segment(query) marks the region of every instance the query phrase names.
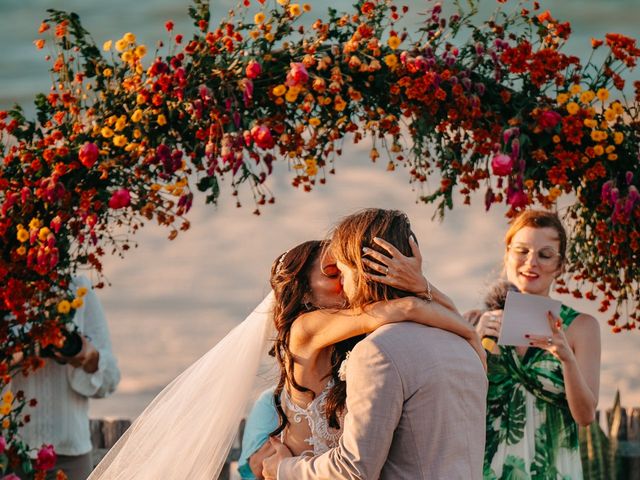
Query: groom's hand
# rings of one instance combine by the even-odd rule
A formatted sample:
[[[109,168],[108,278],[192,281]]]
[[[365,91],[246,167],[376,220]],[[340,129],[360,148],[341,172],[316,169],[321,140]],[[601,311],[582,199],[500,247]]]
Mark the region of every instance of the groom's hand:
[[[276,480],[277,476],[278,466],[283,459],[293,456],[290,450],[283,444],[279,440],[272,437],[269,440],[275,451],[275,453],[269,457],[263,460],[263,468],[262,473],[265,480]]]

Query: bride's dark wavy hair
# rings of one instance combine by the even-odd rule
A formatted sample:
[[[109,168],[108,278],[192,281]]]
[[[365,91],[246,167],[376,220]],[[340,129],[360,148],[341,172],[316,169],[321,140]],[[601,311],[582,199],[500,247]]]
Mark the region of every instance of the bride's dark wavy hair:
[[[314,264],[328,245],[327,241],[312,240],[302,243],[279,256],[272,265],[270,283],[275,295],[274,322],[277,334],[272,351],[278,362],[281,370],[279,382],[274,392],[274,400],[279,418],[279,425],[270,435],[277,435],[286,427],[288,421],[280,401],[281,394],[287,382],[298,391],[314,393],[308,388],[299,384],[293,376],[294,358],[289,348],[291,327],[296,319],[303,314],[319,308],[305,301],[311,291],[309,279]],[[329,374],[334,380],[334,385],[328,394],[325,411],[330,427],[340,428],[338,415],[344,409],[346,398],[346,383],[339,378],[338,370],[347,353],[363,337],[356,337],[334,345],[331,357],[331,370]]]

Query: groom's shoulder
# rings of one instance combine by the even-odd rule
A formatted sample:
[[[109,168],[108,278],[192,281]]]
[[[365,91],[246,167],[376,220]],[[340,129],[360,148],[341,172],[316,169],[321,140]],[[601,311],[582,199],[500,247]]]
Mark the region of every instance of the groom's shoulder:
[[[447,331],[411,322],[402,322],[383,326],[369,335],[358,344],[355,348],[370,350],[379,350],[388,355],[395,356],[395,354],[403,355],[409,355],[413,352],[421,352],[420,356],[428,356],[432,353],[436,354],[442,350],[447,350],[451,355],[460,350],[464,351],[471,350],[468,343],[459,336]]]

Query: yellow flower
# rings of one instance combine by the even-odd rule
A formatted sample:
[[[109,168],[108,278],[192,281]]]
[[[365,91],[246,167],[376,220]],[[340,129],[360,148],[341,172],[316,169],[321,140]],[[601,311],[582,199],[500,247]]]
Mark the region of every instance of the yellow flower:
[[[113,73],[111,68],[105,68],[102,73],[106,77],[111,77]]]
[[[123,115],[117,120],[114,127],[116,131],[120,131],[124,129],[126,126],[126,117]]]
[[[25,255],[27,251],[25,246],[22,246],[16,249],[16,253],[21,256],[23,256]]]
[[[571,102],[569,103],[568,103],[566,108],[569,114],[574,115],[578,113],[580,109],[580,106],[575,102]]]
[[[605,151],[607,154],[614,153],[615,149],[615,147],[614,145],[610,145],[606,147]]]
[[[591,139],[596,142],[599,142],[605,140],[608,136],[609,135],[605,132],[600,130],[593,130],[591,133]]]
[[[57,309],[58,313],[64,314],[68,314],[70,312],[71,306],[70,302],[66,300],[63,300],[58,304]]]
[[[111,138],[114,134],[113,130],[111,128],[107,127],[103,127],[101,130],[101,135],[105,138]]]
[[[254,17],[254,23],[259,24],[261,24],[265,19],[265,14],[262,12],[258,12]]]
[[[597,145],[594,147],[594,151],[595,155],[600,156],[604,154],[604,148],[601,146],[603,145]]]
[[[123,36],[123,40],[124,40],[129,43],[134,43],[136,40],[136,38],[134,34],[130,32],[128,32]]]
[[[595,98],[595,94],[593,91],[589,90],[583,93],[580,97],[580,101],[584,104],[589,104]]]
[[[45,227],[43,227],[39,232],[38,237],[40,241],[44,242],[47,238],[50,232],[49,228]]]
[[[26,229],[22,228],[18,228],[17,234],[17,238],[19,242],[23,243],[27,241],[30,237],[29,233]]]
[[[141,109],[136,109],[131,116],[131,121],[135,123],[139,122],[142,118],[143,114]]]
[[[310,4],[306,3],[302,6],[304,12],[310,12],[312,8]]]
[[[83,297],[87,294],[88,290],[86,287],[79,287],[76,291],[76,296],[81,298]]]
[[[388,39],[388,44],[390,48],[394,50],[398,48],[401,42],[400,38],[398,36],[394,35]]]
[[[4,416],[9,414],[11,411],[11,405],[7,404],[2,404],[0,407],[0,414]]]
[[[608,109],[604,112],[604,116],[607,121],[610,122],[614,121],[616,119],[617,115],[613,109]]]
[[[142,136],[142,132],[138,129],[135,129],[133,133],[133,137],[136,139],[138,139]]]
[[[617,101],[611,104],[611,108],[614,110],[617,115],[621,115],[624,113],[624,109],[620,102]]]
[[[134,143],[130,143],[125,147],[125,151],[130,152],[134,150],[138,147],[138,144]]]
[[[114,124],[118,119],[119,118],[115,115],[111,115],[106,121],[107,125],[110,126]]]
[[[576,95],[580,93],[582,91],[582,87],[578,84],[574,84],[569,89],[572,95]]]
[[[552,138],[552,141],[555,143],[559,143],[561,140],[560,136],[556,135],[555,134]]]
[[[318,173],[318,169],[317,162],[315,158],[310,158],[305,160],[306,166],[306,174],[309,176],[313,176],[317,174]]]
[[[562,105],[567,102],[569,97],[566,93],[561,93],[563,94],[559,94],[556,99],[558,104],[561,105]]]
[[[39,229],[41,226],[42,225],[39,219],[33,217],[29,224],[29,229],[31,230],[35,229]],[[19,228],[23,228],[25,227],[19,226]]]
[[[147,47],[144,45],[140,45],[135,48],[135,55],[139,58],[141,58],[145,56],[147,52]]]
[[[127,46],[127,42],[125,40],[121,39],[115,43],[115,47],[118,52],[121,52],[125,50]]]
[[[146,103],[146,96],[142,94],[138,94],[136,98],[136,103],[140,105]]]
[[[257,40],[260,36],[260,31],[255,29],[250,32],[250,35],[253,40]]]
[[[127,144],[128,140],[126,136],[122,135],[118,135],[114,137],[113,140],[114,145],[118,147],[122,147]]]
[[[612,153],[607,156],[607,159],[611,161],[614,161],[618,159],[618,155]]]
[[[272,94],[278,97],[279,97],[285,94],[287,90],[285,86],[286,85],[280,84],[272,89]]]
[[[321,122],[319,121],[321,120],[316,117],[312,117],[314,118],[309,119],[309,123],[310,125],[315,127],[319,125]]]
[[[264,37],[269,42],[273,42],[275,38],[275,37],[272,33],[268,32],[270,33],[266,33]]]
[[[615,132],[613,135],[614,143],[617,145],[621,144],[623,142],[624,138],[624,134],[621,132]]]
[[[284,6],[288,4],[289,2],[289,0],[277,0],[280,5]]]
[[[129,62],[132,60],[133,56],[131,52],[132,51],[124,51],[126,52],[122,53],[121,58],[123,61],[128,63]]]
[[[334,109],[339,112],[343,111],[346,107],[347,104],[345,100],[339,95],[335,98],[334,105]]]
[[[553,188],[549,189],[549,196],[552,201],[556,199],[561,195],[562,191],[557,187],[551,187]]]
[[[2,428],[6,430],[10,427],[10,420],[7,418],[5,418],[2,422]]]
[[[600,101],[605,102],[609,97],[609,91],[605,88],[600,88],[597,92],[597,96]]]
[[[384,57],[384,61],[387,66],[392,69],[396,67],[398,63],[398,59],[396,55],[394,54],[389,54]]]
[[[5,392],[2,398],[4,403],[11,404],[13,401],[14,397],[13,393],[9,390],[10,391]]]
[[[597,125],[597,123],[595,120],[591,119],[585,119],[584,122],[583,122],[586,127],[594,129]]]
[[[84,303],[83,299],[81,298],[75,298],[71,303],[71,307],[76,310],[82,307]]]
[[[299,89],[294,88],[290,88],[287,92],[285,96],[286,101],[292,103],[290,102],[294,102],[298,98]]]
[[[300,5],[296,3],[297,4],[291,4],[289,7],[289,11],[290,15],[295,16],[293,17],[298,16],[301,14],[301,10]]]
[[[161,115],[158,115],[157,120],[158,125],[163,126],[167,124],[167,122],[166,118],[163,114],[159,114]]]
[[[111,50],[112,46],[112,40],[109,40],[103,43],[103,50],[108,52],[109,51]]]

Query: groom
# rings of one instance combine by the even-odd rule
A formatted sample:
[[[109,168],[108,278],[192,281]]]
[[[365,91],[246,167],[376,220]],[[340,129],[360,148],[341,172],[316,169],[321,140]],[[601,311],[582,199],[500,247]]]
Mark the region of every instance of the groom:
[[[485,402],[487,390],[486,374],[477,355],[466,341],[452,333],[408,322],[384,326],[360,342],[352,351],[348,361],[346,413],[341,440],[338,446],[317,457],[293,457],[285,446],[272,440],[277,453],[265,461],[263,473],[266,479],[291,480],[332,479],[416,479],[469,480],[482,478],[485,431]],[[371,209],[350,216],[343,220],[333,233],[333,250],[343,277],[344,289],[352,305],[356,306],[363,301],[377,300],[381,293],[393,298],[394,292],[387,287],[366,285],[361,253],[363,246],[371,247],[376,236],[392,242],[405,254],[409,253],[408,239],[412,234],[407,217],[402,212]]]

